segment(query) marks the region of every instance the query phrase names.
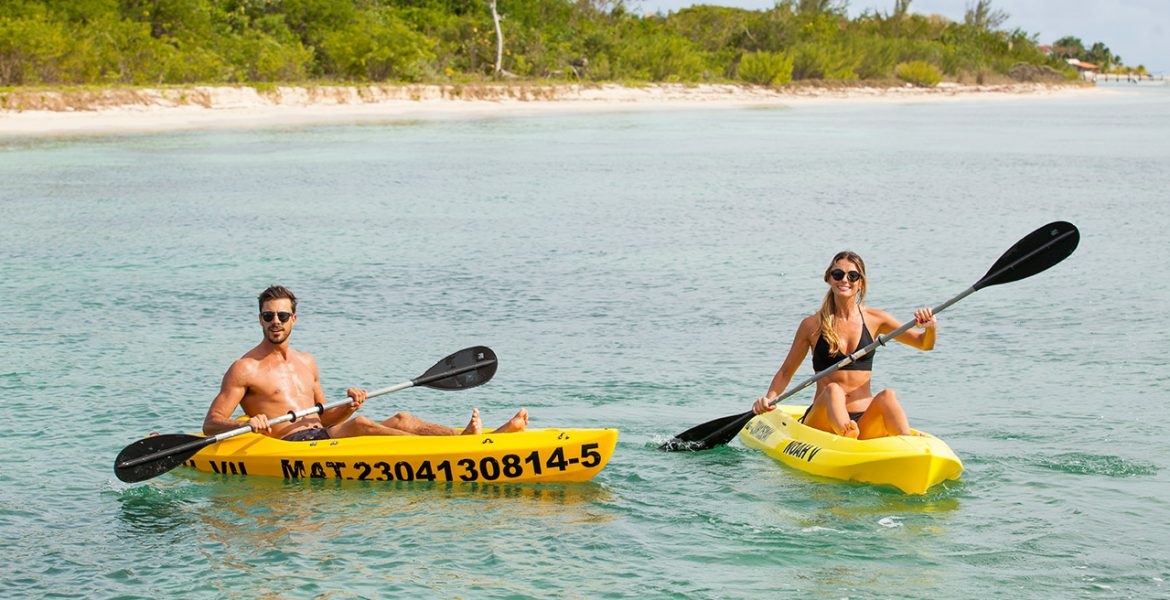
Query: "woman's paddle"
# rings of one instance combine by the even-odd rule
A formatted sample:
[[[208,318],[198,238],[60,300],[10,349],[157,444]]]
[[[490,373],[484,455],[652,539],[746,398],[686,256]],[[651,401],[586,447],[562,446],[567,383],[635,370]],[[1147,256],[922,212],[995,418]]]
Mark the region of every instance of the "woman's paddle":
[[[132,483],[152,478],[180,465],[203,448],[227,439],[253,431],[249,425],[209,437],[181,434],[171,434],[148,437],[131,444],[121,451],[115,461],[115,474],[122,481]],[[371,392],[366,397],[370,398],[417,386],[423,386],[444,390],[456,390],[474,387],[487,382],[495,375],[498,363],[495,353],[484,345],[461,350],[442,359],[422,375],[412,380]],[[289,413],[269,420],[273,425],[297,419],[349,404],[352,400],[347,398],[323,406],[318,404],[313,407]]]
[[[1075,226],[1066,222],[1053,222],[1027,235],[1005,252],[981,279],[963,292],[934,308],[933,312],[937,314],[969,295],[985,287],[1019,280],[1039,273],[1057,264],[1072,254],[1079,242],[1079,232]],[[704,450],[727,444],[754,416],[752,410],[742,414],[724,417],[701,424],[679,434],[659,447],[665,451],[690,450]],[[770,401],[769,406],[773,406],[828,375],[872,352],[878,346],[904,333],[917,323],[912,319],[891,333],[879,336],[871,343],[851,354],[832,366],[818,373]]]

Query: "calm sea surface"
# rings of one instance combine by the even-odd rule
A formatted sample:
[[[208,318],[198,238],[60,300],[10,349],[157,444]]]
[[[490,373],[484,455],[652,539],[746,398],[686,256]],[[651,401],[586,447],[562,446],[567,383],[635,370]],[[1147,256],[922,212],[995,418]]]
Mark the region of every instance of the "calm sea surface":
[[[1170,444],[1166,422],[1170,223],[1170,87],[1115,87],[1090,97],[598,114],[0,141],[0,384],[8,423],[0,445],[0,511],[4,597],[624,597],[851,597],[1149,598],[1170,596]],[[294,346],[315,353],[331,400],[352,384],[379,388],[415,377],[451,351],[478,343],[493,347],[502,363],[492,383],[465,393],[415,389],[369,401],[364,414],[383,418],[398,410],[457,425],[477,405],[490,426],[527,406],[534,426],[613,427],[622,435],[608,468],[588,484],[524,486],[269,480],[175,472],[132,486],[115,480],[111,463],[120,449],[148,432],[195,432],[228,364],[259,340],[254,296],[270,283],[284,283],[301,297]],[[938,304],[970,286],[1015,240],[1054,219],[1072,221],[1083,233],[1078,252],[1050,272],[976,293],[942,314],[935,352],[891,345],[876,356],[875,386],[896,388],[915,425],[946,440],[967,465],[962,478],[919,496],[797,473],[740,444],[696,454],[658,452],[659,442],[696,424],[742,411],[765,390],[801,318],[815,310],[826,287],[819,277],[834,252],[848,247],[864,255],[871,276],[868,303],[907,319],[918,306]]]

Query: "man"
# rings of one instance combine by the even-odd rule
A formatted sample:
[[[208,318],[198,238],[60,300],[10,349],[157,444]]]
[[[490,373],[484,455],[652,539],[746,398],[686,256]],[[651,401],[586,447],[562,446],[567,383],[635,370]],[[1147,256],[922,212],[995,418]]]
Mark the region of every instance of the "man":
[[[205,435],[212,435],[238,428],[241,424],[230,416],[240,405],[249,417],[248,424],[253,431],[288,441],[316,440],[367,435],[453,435],[482,433],[482,426],[477,409],[473,409],[470,421],[462,431],[425,421],[403,412],[379,423],[361,416],[350,418],[366,400],[367,390],[350,387],[346,393],[353,400],[350,404],[288,422],[269,425],[269,417],[326,404],[314,358],[308,353],[295,350],[289,346],[289,338],[296,321],[296,296],[283,286],[271,286],[259,295],[260,314],[259,319],[265,337],[258,345],[232,364],[223,378],[220,391],[209,407],[203,426]],[[524,431],[529,413],[521,408],[518,413],[494,432],[501,433]]]

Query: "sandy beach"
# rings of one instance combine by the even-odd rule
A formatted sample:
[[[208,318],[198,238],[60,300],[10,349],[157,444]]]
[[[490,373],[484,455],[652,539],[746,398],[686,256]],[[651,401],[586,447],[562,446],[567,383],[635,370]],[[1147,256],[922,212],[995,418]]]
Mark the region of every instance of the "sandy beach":
[[[779,88],[725,84],[682,85],[662,84],[632,87],[613,84],[548,86],[528,85],[442,85],[273,87],[267,88],[212,86],[168,89],[37,90],[0,92],[0,136],[17,137],[158,132],[183,129],[289,126],[309,124],[531,115],[551,112],[792,106],[841,102],[933,102],[1065,97],[1109,93],[1090,86],[1056,86],[1028,83],[978,86],[944,83],[935,88],[897,87],[825,87],[799,86]]]

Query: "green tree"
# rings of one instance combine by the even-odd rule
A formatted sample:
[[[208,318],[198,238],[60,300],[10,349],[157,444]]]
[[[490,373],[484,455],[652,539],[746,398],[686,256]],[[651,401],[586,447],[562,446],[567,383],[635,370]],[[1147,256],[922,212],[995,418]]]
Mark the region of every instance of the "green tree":
[[[1085,54],[1085,48],[1081,39],[1071,36],[1066,36],[1055,41],[1052,46],[1052,51],[1055,56],[1065,59],[1079,57]]]
[[[1104,70],[1108,70],[1116,63],[1120,63],[1120,60],[1114,56],[1110,49],[1102,42],[1095,42],[1089,50],[1081,55],[1088,62],[1098,65]]]
[[[996,30],[1008,20],[1009,16],[1005,11],[991,8],[991,0],[976,0],[974,4],[969,4],[965,13],[964,21],[966,25],[980,31],[992,31]]]

